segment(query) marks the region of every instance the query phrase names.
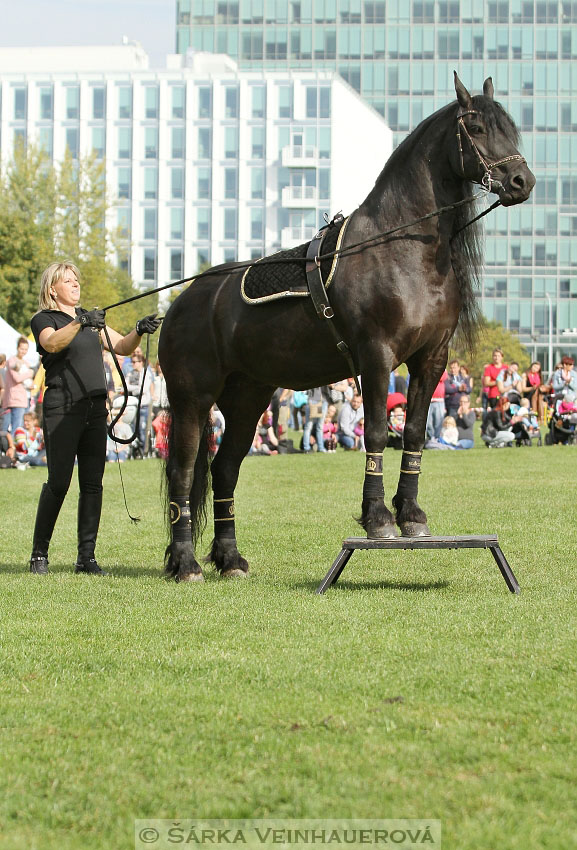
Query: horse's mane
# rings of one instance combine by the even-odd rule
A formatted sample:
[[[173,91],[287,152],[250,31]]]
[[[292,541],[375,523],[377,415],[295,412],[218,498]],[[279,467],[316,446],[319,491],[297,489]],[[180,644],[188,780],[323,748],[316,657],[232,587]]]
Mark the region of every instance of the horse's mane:
[[[484,228],[480,222],[467,225],[479,212],[476,202],[456,208],[451,239],[451,262],[459,287],[462,303],[456,334],[461,345],[473,352],[481,324],[481,313],[477,300],[483,266],[483,256]],[[426,138],[430,140],[445,133],[448,120],[456,122],[458,103],[454,101],[427,117],[402,141],[389,158],[375,184],[376,189],[386,183],[388,197],[395,203],[400,199],[413,196],[415,189],[415,171],[408,166],[408,159],[413,156],[416,147]],[[513,144],[518,145],[519,135],[514,123],[500,104],[489,97],[478,95],[473,98],[473,108],[480,112],[489,128],[498,128]],[[462,181],[463,198],[471,197],[478,191],[478,187],[467,181]]]

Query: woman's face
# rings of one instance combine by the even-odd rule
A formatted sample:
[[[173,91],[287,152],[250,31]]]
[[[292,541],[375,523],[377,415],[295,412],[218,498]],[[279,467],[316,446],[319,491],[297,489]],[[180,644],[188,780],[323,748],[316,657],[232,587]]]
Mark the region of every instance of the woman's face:
[[[51,285],[51,293],[59,307],[63,306],[74,307],[80,302],[80,285],[74,272],[70,269],[66,269],[64,275],[56,282]]]
[[[23,359],[26,355],[28,351],[30,345],[26,342],[22,342],[18,345],[17,350],[17,354],[18,358]]]
[[[540,364],[538,363],[533,363],[531,366],[531,371],[534,373],[538,373],[540,370]]]

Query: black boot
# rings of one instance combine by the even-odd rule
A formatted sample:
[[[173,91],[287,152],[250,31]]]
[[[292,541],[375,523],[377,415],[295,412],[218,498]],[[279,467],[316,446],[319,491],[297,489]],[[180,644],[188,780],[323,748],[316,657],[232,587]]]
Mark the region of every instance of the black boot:
[[[32,556],[30,562],[30,572],[38,574],[46,574],[48,564],[47,555],[55,524],[65,496],[56,496],[46,482],[42,488],[38,504],[34,531]]]
[[[75,566],[75,572],[102,575],[106,574],[99,566],[96,561],[94,555],[102,507],[102,491],[95,493],[80,493],[78,507],[78,557]]]

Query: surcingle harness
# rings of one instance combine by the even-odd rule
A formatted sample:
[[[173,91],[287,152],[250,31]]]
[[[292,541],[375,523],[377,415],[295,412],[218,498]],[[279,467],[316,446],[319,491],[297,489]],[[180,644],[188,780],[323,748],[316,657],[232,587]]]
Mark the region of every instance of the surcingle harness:
[[[300,297],[310,297],[318,317],[325,321],[335,341],[337,349],[347,361],[350,376],[355,377],[359,394],[358,373],[350,349],[335,323],[333,310],[329,301],[328,290],[335,274],[347,225],[350,219],[338,212],[329,223],[319,230],[310,243],[263,258],[250,266],[242,277],[241,294],[244,301],[254,306],[285,298]]]

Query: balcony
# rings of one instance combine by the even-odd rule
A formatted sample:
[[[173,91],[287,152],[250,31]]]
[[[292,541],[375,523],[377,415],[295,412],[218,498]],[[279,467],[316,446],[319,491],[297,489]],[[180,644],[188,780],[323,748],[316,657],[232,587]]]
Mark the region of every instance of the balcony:
[[[281,250],[289,249],[311,241],[316,232],[316,228],[302,225],[297,225],[284,228],[281,231]]]
[[[319,203],[318,191],[316,187],[308,186],[289,186],[282,189],[282,204],[283,208],[313,209],[317,207]]]
[[[319,158],[319,152],[318,148],[311,146],[287,146],[282,149],[282,166],[289,168],[317,167]]]

